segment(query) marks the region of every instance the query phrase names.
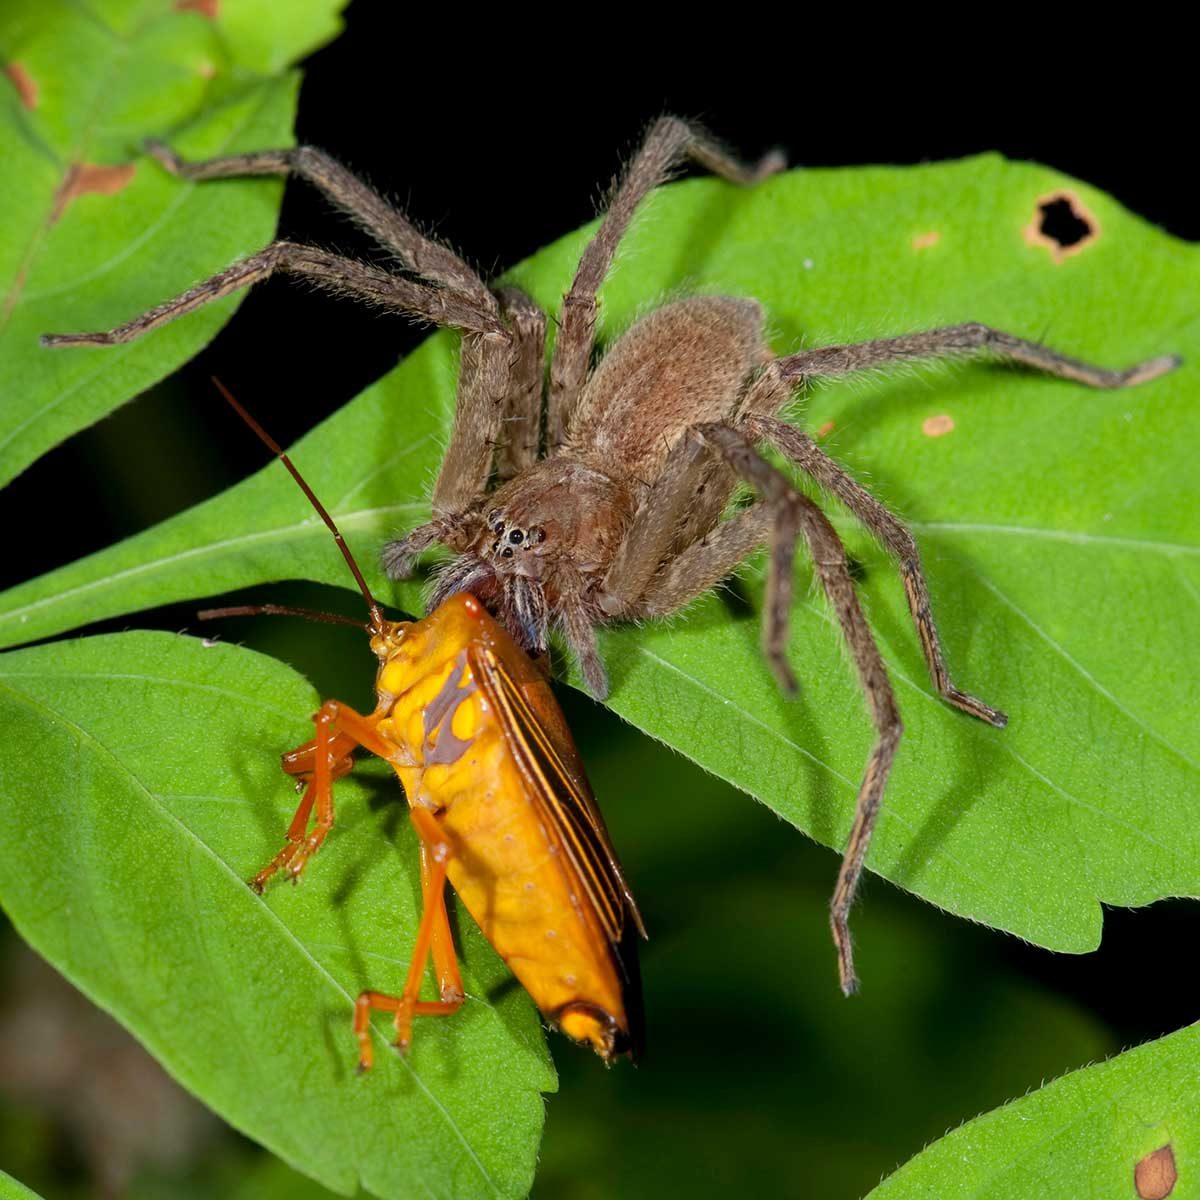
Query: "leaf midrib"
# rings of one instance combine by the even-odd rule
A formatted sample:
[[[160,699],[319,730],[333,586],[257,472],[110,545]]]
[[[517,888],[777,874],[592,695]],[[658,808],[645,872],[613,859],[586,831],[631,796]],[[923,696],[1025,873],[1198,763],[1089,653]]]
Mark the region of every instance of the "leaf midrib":
[[[283,539],[303,533],[328,538],[328,531],[314,517],[300,522],[267,530],[255,531],[185,549],[170,555],[139,563],[110,575],[88,581],[62,591],[58,591],[0,615],[0,626],[44,607],[142,575],[151,574],[190,559],[202,559],[206,556],[226,550],[239,550],[251,545]],[[340,525],[349,528],[368,526],[391,515],[412,511],[423,511],[426,506],[418,501],[360,510],[350,514],[334,513]]]

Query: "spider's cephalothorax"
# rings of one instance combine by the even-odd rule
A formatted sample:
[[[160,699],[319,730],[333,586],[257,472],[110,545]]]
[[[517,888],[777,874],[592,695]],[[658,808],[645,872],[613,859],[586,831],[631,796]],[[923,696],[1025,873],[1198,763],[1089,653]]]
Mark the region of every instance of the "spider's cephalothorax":
[[[643,318],[612,346],[583,386],[557,452],[526,467],[477,504],[447,521],[437,521],[386,547],[385,564],[392,575],[408,574],[415,546],[423,545],[430,532],[462,554],[437,576],[433,604],[457,590],[470,590],[505,615],[530,652],[545,650],[549,624],[561,623],[593,693],[604,696],[608,683],[590,629],[604,620],[643,615],[659,606],[652,597],[660,566],[711,531],[726,508],[735,480],[732,471],[720,467],[688,436],[704,424],[734,421],[756,370],[770,359],[762,337],[762,312],[757,302],[720,297],[698,297],[671,303]],[[628,537],[659,484],[653,510],[662,517],[672,512],[670,541],[630,565],[638,544]],[[688,489],[672,487],[674,498],[687,504],[686,515],[675,501],[663,510],[661,480],[673,459],[693,465],[695,477]],[[653,580],[638,573],[647,565],[654,567]]]
[[[431,608],[456,591],[471,591],[503,617],[525,649],[538,656],[546,650],[548,629],[555,616],[577,604],[592,610],[596,572],[608,563],[637,507],[636,492],[616,477],[580,460],[565,456],[537,463],[490,495],[485,506],[466,513],[440,539],[464,553],[437,573],[430,601]],[[385,563],[392,575],[409,571],[407,541],[391,542],[385,552]],[[588,679],[594,690],[604,691],[602,679]]]
[[[433,520],[386,546],[383,561],[393,578],[408,575],[420,553],[440,541],[459,555],[436,576],[432,605],[461,590],[475,593],[533,652],[545,648],[548,627],[560,627],[592,691],[600,697],[608,688],[593,632],[598,623],[673,613],[728,575],[758,546],[771,547],[763,630],[765,655],[785,687],[795,686],[785,655],[795,544],[802,537],[845,637],[877,731],[830,911],[843,987],[856,987],[847,918],[902,727],[884,663],[857,600],[842,544],[822,510],[758,451],[768,443],[858,517],[895,558],[934,687],[948,704],[998,727],[1005,715],[957,688],[949,679],[915,540],[903,524],[801,431],[778,415],[805,381],[908,361],[976,353],[1006,359],[1094,387],[1115,388],[1145,382],[1175,367],[1179,359],[1165,355],[1123,370],[1105,370],[977,322],[774,358],[763,341],[761,311],[755,301],[714,296],[675,301],[642,318],[592,367],[598,291],[639,202],[686,157],[738,184],[753,184],[783,166],[778,154],[746,168],[686,122],[665,116],[655,123],[628,167],[564,298],[545,387],[545,314],[516,288],[492,289],[449,249],[419,233],[404,216],[321,151],[306,147],[185,163],[161,143],[149,148],[170,171],[189,179],[295,172],[313,182],[392,252],[406,273],[388,272],[306,246],[280,241],[144,315],[106,333],[47,336],[47,344],[120,343],[278,270],[463,333],[457,403],[449,445],[432,495]],[[738,480],[761,493],[759,502],[727,512]]]

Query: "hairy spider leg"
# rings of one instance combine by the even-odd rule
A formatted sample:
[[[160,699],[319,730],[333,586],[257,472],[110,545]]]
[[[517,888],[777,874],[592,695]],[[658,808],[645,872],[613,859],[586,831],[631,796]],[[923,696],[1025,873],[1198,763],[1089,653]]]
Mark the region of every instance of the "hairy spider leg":
[[[826,346],[777,359],[780,376],[790,381],[845,374],[910,361],[970,355],[987,354],[1095,388],[1109,390],[1146,383],[1178,367],[1183,359],[1177,355],[1161,355],[1124,369],[1108,369],[1065,355],[1042,344],[1010,334],[975,321],[916,333],[852,344]]]
[[[187,162],[162,142],[147,140],[145,147],[170,173],[193,182],[236,177],[295,174],[317,188],[395,255],[417,281],[312,247],[279,241],[116,328],[99,332],[43,335],[42,343],[49,346],[120,344],[134,339],[201,306],[280,272],[300,276],[318,286],[463,333],[462,356],[453,431],[432,496],[435,515],[455,514],[486,488],[497,446],[503,445],[507,419],[524,411],[524,399],[509,390],[527,386],[532,355],[521,340],[544,338],[544,323],[529,319],[532,304],[510,288],[507,300],[492,293],[480,276],[449,248],[420,233],[399,210],[326,153],[309,145]],[[521,441],[527,447],[530,427],[540,429],[540,386],[537,410],[522,420]],[[522,447],[513,461],[522,462],[528,451]],[[514,369],[520,377],[510,386],[509,374]],[[537,341],[540,380],[541,346]]]
[[[490,319],[462,298],[316,248],[280,240],[167,301],[108,331],[41,335],[41,344],[53,347],[80,345],[115,345],[130,342],[159,327],[245,287],[261,282],[276,272],[295,275],[337,294],[350,294],[366,302],[436,324],[450,325],[478,334],[504,331],[497,318]]]
[[[931,680],[942,699],[964,712],[998,728],[1007,725],[1007,715],[957,687],[951,680],[940,637],[932,612],[932,602],[915,538],[903,523],[819,449],[808,435],[778,419],[750,416],[745,427],[755,441],[768,441],[845,505],[897,561],[909,609]]]
[[[731,155],[703,131],[676,117],[664,115],[654,122],[613,192],[597,233],[585,249],[568,292],[564,295],[550,370],[546,437],[548,454],[554,454],[564,441],[588,374],[595,337],[598,291],[611,267],[617,249],[644,197],[668,178],[672,170],[687,157],[715,175],[748,187],[786,167],[786,160],[780,152],[772,151],[754,164],[746,164]]]
[[[804,536],[817,574],[850,650],[877,734],[857,796],[850,834],[831,904],[831,929],[836,946],[841,988],[848,996],[858,989],[848,920],[889,774],[903,728],[887,672],[875,638],[859,604],[842,543],[827,517],[811,499],[794,489],[786,476],[763,458],[744,434],[726,425],[715,423],[696,427],[693,434],[709,443],[744,480],[759,490],[775,513],[771,536],[763,650],[784,687],[792,689],[796,686],[785,656],[793,578],[793,563],[797,539]]]

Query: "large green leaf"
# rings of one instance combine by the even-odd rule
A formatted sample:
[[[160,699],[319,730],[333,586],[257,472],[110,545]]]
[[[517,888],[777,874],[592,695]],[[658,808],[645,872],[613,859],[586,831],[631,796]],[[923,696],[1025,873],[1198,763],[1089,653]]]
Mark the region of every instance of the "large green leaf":
[[[180,150],[195,157],[291,143],[298,75],[284,68],[334,34],[344,0],[295,0],[283,7],[268,0],[232,0],[219,6],[217,19],[170,0],[110,0],[90,5],[59,0],[7,0],[0,15],[0,59],[10,78],[0,82],[0,365],[0,484],[7,481],[64,438],[95,421],[196,354],[232,315],[238,296],[212,306],[141,341],[102,353],[54,351],[38,345],[41,333],[104,329],[130,318],[271,240],[283,191],[280,180],[244,180],[203,188],[174,179],[140,151],[145,136],[168,136]],[[70,183],[95,166],[120,169],[74,195]]]
[[[1196,1101],[1196,1081],[1200,1071],[1200,1025],[1194,1025],[1106,1062],[1071,1074],[1018,1101],[973,1120],[926,1149],[869,1194],[872,1200],[1021,1200],[1035,1195],[1046,1200],[1119,1197],[1185,1200],[1200,1194],[1196,1172],[1200,1154],[1200,1121]]]
[[[957,682],[1010,713],[1010,728],[997,732],[950,710],[933,697],[894,567],[849,521],[838,518],[865,576],[862,592],[895,681],[907,729],[869,860],[870,868],[949,910],[1058,950],[1089,951],[1100,939],[1101,901],[1138,906],[1167,895],[1200,895],[1199,736],[1193,717],[1200,675],[1200,492],[1194,467],[1194,361],[1200,358],[1200,272],[1197,251],[1144,224],[1104,196],[1045,169],[988,156],[936,167],[795,172],[747,193],[707,179],[669,187],[649,205],[604,296],[604,334],[610,337],[648,305],[683,286],[760,297],[779,351],[976,318],[1113,366],[1172,351],[1189,360],[1178,372],[1134,391],[1108,393],[989,365],[870,378],[813,392],[803,418],[813,429],[834,422],[827,444],[912,523],[925,554],[935,606]],[[826,845],[842,845],[871,736],[861,696],[824,600],[801,593],[794,612],[793,656],[803,689],[795,701],[780,695],[758,655],[759,572],[747,576],[749,609],[712,596],[670,623],[604,634],[616,711],[757,797]],[[287,576],[346,583],[345,569],[322,527],[275,465],[216,499],[135,538],[0,596],[0,637],[12,644],[102,617]],[[440,335],[299,444],[294,454],[369,566],[383,537],[420,520],[454,397],[455,339]],[[1061,262],[1023,236],[1040,198],[1069,185],[1098,219],[1100,237]],[[587,235],[579,230],[512,274],[553,310]],[[949,413],[956,429],[937,439],[922,432],[926,417]],[[411,610],[419,594],[410,586],[395,593]]]
[[[277,850],[297,797],[278,770],[278,750],[309,737],[316,696],[296,674],[273,659],[239,648],[157,633],[129,633],[21,650],[0,658],[0,719],[13,752],[0,758],[0,900],[20,933],[81,989],[130,1028],[177,1078],[233,1124],[329,1187],[349,1193],[360,1183],[382,1197],[523,1195],[530,1185],[543,1118],[542,1092],[556,1086],[534,1008],[470,921],[460,923],[468,1003],[453,1020],[420,1022],[407,1060],[387,1051],[389,1028],[379,1019],[377,1067],[359,1079],[350,1027],[353,997],[366,986],[396,993],[402,986],[420,902],[416,845],[394,777],[339,783],[339,829],[296,888],[276,887],[260,900],[243,881]]]

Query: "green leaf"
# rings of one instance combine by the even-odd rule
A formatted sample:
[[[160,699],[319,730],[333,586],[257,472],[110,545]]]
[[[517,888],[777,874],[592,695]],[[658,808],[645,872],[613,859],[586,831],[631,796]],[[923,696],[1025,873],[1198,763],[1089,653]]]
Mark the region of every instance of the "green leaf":
[[[272,659],[235,647],[158,633],[128,633],[27,649],[0,658],[0,717],[10,744],[26,750],[0,759],[5,818],[0,831],[0,899],[18,931],[82,990],[134,1032],[176,1078],[234,1125],[327,1186],[348,1194],[359,1184],[384,1197],[523,1195],[530,1185],[543,1118],[542,1092],[556,1086],[535,1010],[475,927],[460,921],[467,1003],[453,1021],[421,1021],[407,1060],[388,1050],[388,1024],[375,1022],[379,1051],[374,1071],[356,1078],[352,1001],[365,986],[395,993],[402,987],[420,902],[417,850],[398,785],[385,776],[339,782],[338,828],[297,888],[275,887],[260,899],[243,882],[279,848],[297,797],[278,768],[278,751],[309,738],[317,696],[294,672]]]
[[[811,429],[835,425],[825,443],[913,525],[925,557],[935,607],[955,681],[1011,714],[1010,728],[998,732],[949,709],[933,697],[894,566],[843,514],[837,518],[864,576],[861,592],[896,685],[906,731],[867,865],[945,909],[1059,950],[1085,952],[1099,943],[1102,902],[1137,906],[1167,895],[1200,895],[1199,733],[1193,719],[1200,679],[1200,488],[1194,468],[1194,396],[1200,352],[1200,273],[1197,252],[1124,212],[1112,199],[1045,169],[988,156],[935,167],[793,172],[747,193],[708,179],[668,187],[648,205],[604,294],[603,333],[609,339],[649,305],[684,287],[761,298],[777,351],[978,319],[1106,364],[1123,365],[1167,351],[1185,355],[1184,368],[1136,391],[1108,393],[988,364],[869,378],[812,391],[802,417]],[[611,629],[601,637],[618,713],[766,803],[826,845],[843,845],[872,734],[845,650],[824,600],[803,590],[810,568],[802,561],[791,654],[803,689],[795,701],[780,694],[759,657],[760,565],[745,572],[748,607],[714,595],[668,623]],[[348,585],[337,551],[284,472],[276,464],[225,494],[113,548],[0,596],[0,638],[13,643],[152,605],[293,576]],[[340,521],[386,597],[374,559],[381,539],[421,520],[454,398],[455,340],[439,335],[296,446],[294,458]],[[1060,263],[1023,236],[1041,198],[1067,186],[1097,218],[1100,237]],[[581,229],[512,273],[553,312],[589,232]],[[948,437],[926,437],[922,422],[943,413],[956,423]],[[410,585],[393,593],[412,611],[420,593]]]
[[[181,151],[194,157],[291,143],[299,75],[284,68],[335,33],[344,0],[295,0],[283,7],[268,0],[229,0],[216,21],[165,0],[125,0],[90,6],[57,0],[8,0],[0,17],[0,61],[9,77],[0,83],[0,159],[6,166],[0,205],[0,484],[9,480],[56,443],[87,426],[193,357],[229,319],[240,297],[231,297],[132,344],[98,353],[47,349],[37,343],[41,333],[105,329],[128,319],[271,241],[283,190],[279,180],[242,180],[205,188],[174,179],[140,151],[143,138],[168,136]],[[111,169],[92,190],[72,191],[87,168]]]
[[[1022,1200],[1033,1195],[1049,1200],[1076,1200],[1081,1197],[1165,1197],[1172,1171],[1179,1177],[1169,1194],[1180,1199],[1197,1195],[1196,1164],[1200,1155],[1200,1120],[1197,1115],[1196,1080],[1200,1070],[1200,1024],[1191,1027],[1055,1081],[1031,1095],[973,1120],[930,1146],[870,1193],[870,1200],[915,1200],[935,1196],[942,1200]],[[1139,1164],[1153,1154],[1156,1160],[1142,1167],[1140,1190],[1134,1176]]]
[[[0,1200],[41,1200],[38,1195],[5,1172],[0,1168]]]

